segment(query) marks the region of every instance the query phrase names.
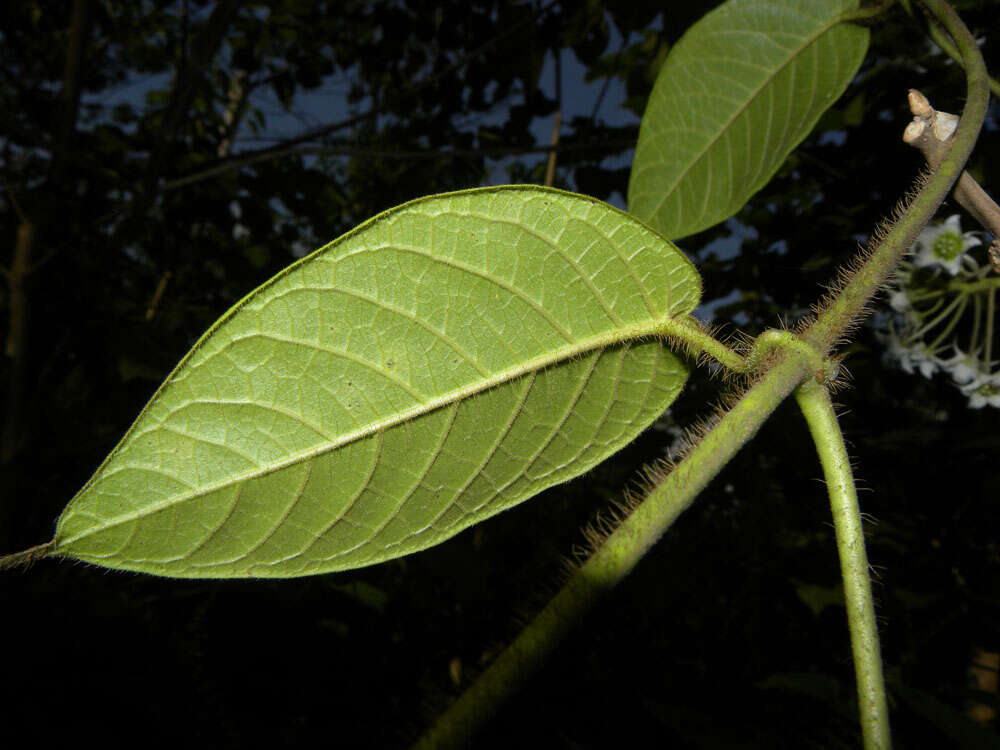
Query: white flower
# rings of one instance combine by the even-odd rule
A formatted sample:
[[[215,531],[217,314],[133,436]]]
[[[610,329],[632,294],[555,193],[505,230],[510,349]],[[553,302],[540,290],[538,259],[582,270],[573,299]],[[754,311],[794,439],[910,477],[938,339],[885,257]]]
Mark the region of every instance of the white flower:
[[[952,275],[957,275],[960,271],[964,254],[969,248],[980,245],[982,241],[971,232],[962,233],[958,213],[949,217],[942,223],[926,227],[918,237],[915,243],[916,254],[913,262],[918,266],[942,266]]]
[[[969,397],[969,408],[978,409],[987,405],[1000,409],[1000,372],[991,375],[981,374],[970,383],[961,387],[962,392]]]
[[[900,358],[900,367],[909,374],[913,374],[914,368],[919,369],[921,375],[929,380],[939,368],[938,360],[926,345],[922,342],[917,342],[903,349],[903,354]]]
[[[913,308],[909,297],[904,289],[899,289],[891,292],[889,296],[889,303],[893,310],[903,313]]]
[[[931,350],[922,342],[904,344],[901,338],[894,332],[880,337],[887,345],[886,358],[898,360],[901,368],[908,374],[913,374],[916,368],[925,378],[930,378],[939,368],[939,361]]]
[[[907,352],[906,347],[904,347],[900,338],[894,331],[890,331],[887,335],[880,332],[875,333],[877,337],[887,348],[883,355],[883,361],[888,362],[895,360],[901,360],[907,356]]]
[[[955,356],[947,360],[939,360],[941,368],[950,374],[956,385],[963,386],[970,383],[983,375],[979,360],[954,347]]]

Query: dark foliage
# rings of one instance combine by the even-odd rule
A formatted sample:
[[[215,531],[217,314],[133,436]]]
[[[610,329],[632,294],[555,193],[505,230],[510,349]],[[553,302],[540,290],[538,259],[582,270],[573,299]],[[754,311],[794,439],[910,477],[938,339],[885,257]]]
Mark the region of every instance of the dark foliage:
[[[555,184],[620,202],[642,106],[669,46],[711,5],[622,0],[602,3],[426,0],[111,3],[23,0],[0,4],[0,235],[10,269],[20,226],[33,225],[28,323],[20,358],[5,357],[0,375],[5,401],[0,516],[0,552],[50,539],[54,520],[195,338],[235,301],[295,258],[381,210],[417,196],[511,179],[542,181],[542,157],[510,153],[540,146],[533,128],[560,106],[541,71],[555,53],[579,62],[596,82],[611,76],[624,98],[597,106],[598,117],[565,117]],[[385,747],[405,744],[503,645],[556,584],[561,557],[582,541],[579,529],[623,493],[644,463],[662,457],[671,435],[655,429],[583,479],[557,488],[426,553],[351,573],[281,582],[186,582],[49,562],[0,576],[3,737],[120,746],[288,746]],[[836,554],[820,470],[800,415],[788,403],[710,487],[625,583],[599,606],[516,701],[501,710],[476,747],[857,747],[853,680]],[[998,747],[995,723],[983,730],[962,715],[974,701],[997,707],[997,694],[974,694],[967,675],[977,652],[1000,653],[1000,423],[994,410],[970,411],[954,387],[887,368],[872,328],[862,328],[846,352],[853,383],[838,395],[871,523],[869,540],[899,747]],[[961,71],[930,47],[921,28],[897,7],[875,28],[871,53],[860,75],[771,184],[731,221],[682,243],[701,271],[717,320],[751,334],[799,317],[911,182],[920,156],[900,142],[908,87],[920,88],[940,109],[961,109]],[[996,75],[1000,70],[1000,14],[991,0],[958,3]],[[672,411],[681,426],[702,417],[723,386],[701,371]],[[972,169],[994,196],[1000,181],[996,101]],[[85,10],[78,107],[66,89],[75,11]],[[0,304],[10,337],[14,292],[4,286]]]

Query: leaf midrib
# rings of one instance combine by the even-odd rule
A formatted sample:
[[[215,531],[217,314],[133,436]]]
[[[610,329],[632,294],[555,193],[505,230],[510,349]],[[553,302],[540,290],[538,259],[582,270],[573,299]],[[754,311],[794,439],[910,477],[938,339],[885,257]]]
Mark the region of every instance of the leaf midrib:
[[[439,409],[456,403],[529,374],[596,350],[603,349],[630,341],[657,335],[666,320],[670,320],[674,316],[667,316],[661,320],[651,320],[624,325],[612,331],[582,339],[570,345],[564,346],[478,381],[403,411],[398,414],[344,434],[338,439],[295,455],[266,467],[248,471],[188,494],[176,496],[133,512],[120,515],[63,540],[56,536],[56,551],[64,550],[75,542],[114,527],[154,515],[175,505],[199,498],[220,490],[254,480],[316,458],[355,442],[359,441]],[[156,471],[149,467],[134,467]]]

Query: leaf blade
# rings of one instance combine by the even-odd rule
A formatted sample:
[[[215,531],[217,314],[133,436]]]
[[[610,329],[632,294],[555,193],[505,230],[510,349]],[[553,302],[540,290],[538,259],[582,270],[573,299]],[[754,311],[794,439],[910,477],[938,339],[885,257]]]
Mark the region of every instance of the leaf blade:
[[[441,542],[459,530],[587,469],[628,441],[658,416],[684,383],[684,366],[657,342],[640,342],[664,316],[690,313],[700,296],[698,277],[686,259],[655,233],[613,208],[581,196],[526,186],[438,195],[390,210],[299,262],[245,298],[210,329],[161,387],[110,457],[66,509],[57,526],[56,552],[108,566],[175,576],[206,577],[304,575],[370,564]],[[563,419],[548,436],[537,431],[557,404],[565,404]]]
[[[857,0],[730,0],[693,25],[670,53],[657,78],[642,121],[629,187],[629,211],[668,237],[675,240],[704,229],[733,215],[772,178],[790,152],[809,134],[823,112],[838,98],[859,68],[867,49],[869,32],[862,27],[838,22],[842,13],[857,7]]]

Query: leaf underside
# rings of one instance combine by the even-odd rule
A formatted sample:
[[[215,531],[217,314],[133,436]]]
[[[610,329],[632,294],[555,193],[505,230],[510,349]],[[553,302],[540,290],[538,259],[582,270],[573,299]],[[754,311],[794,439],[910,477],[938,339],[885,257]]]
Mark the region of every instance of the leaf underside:
[[[773,176],[791,151],[809,134],[824,111],[842,94],[866,55],[869,30],[836,19],[858,6],[857,0],[729,0],[690,28],[670,53],[657,78],[644,115],[629,185],[629,211],[672,240],[703,230],[735,214]]]
[[[663,320],[693,311],[701,294],[697,272],[676,248],[630,216],[591,198],[530,186],[509,186],[433,196],[387,211],[285,270],[241,301],[208,331],[162,385],[114,451],[69,505],[58,522],[55,553],[109,567],[177,577],[292,577],[360,567],[426,548],[555,484],[581,474],[628,443],[663,412],[685,383],[686,367],[652,335]]]

